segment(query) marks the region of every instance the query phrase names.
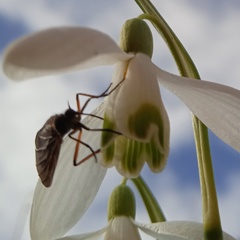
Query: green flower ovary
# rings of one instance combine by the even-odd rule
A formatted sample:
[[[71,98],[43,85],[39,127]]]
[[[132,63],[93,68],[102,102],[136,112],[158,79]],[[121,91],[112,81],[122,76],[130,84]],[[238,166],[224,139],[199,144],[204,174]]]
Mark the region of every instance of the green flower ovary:
[[[120,45],[121,49],[126,52],[137,53],[141,52],[147,55],[151,58],[152,57],[153,49],[153,41],[152,34],[149,27],[148,26],[143,20],[136,18],[134,18],[126,21],[122,28],[121,34]]]
[[[116,136],[117,136],[116,133],[108,131],[103,131],[101,137],[101,147],[104,148],[109,145]],[[107,114],[104,115],[103,128],[106,129],[110,129],[115,130],[115,123],[110,120],[107,115]]]
[[[135,199],[134,195],[132,191],[129,187],[124,184],[121,184],[121,185],[115,188],[112,193],[109,200],[108,205],[108,220],[110,220],[113,218],[117,216],[125,216],[132,217],[134,220],[135,218],[136,210]]]

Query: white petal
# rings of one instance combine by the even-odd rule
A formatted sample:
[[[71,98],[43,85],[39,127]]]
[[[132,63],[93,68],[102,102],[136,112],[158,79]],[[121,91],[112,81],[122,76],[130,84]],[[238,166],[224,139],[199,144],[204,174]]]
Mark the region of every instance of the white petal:
[[[107,232],[106,230],[105,240],[124,240],[128,239],[135,240],[141,240],[141,238],[138,229],[133,223],[129,217],[123,216],[117,216],[119,217],[115,217],[110,223]]]
[[[220,138],[225,142],[234,148],[238,151],[240,151],[240,91],[230,87],[215,83],[206,81],[202,81],[193,79],[180,77],[169,73],[162,70],[157,67],[156,66],[160,84],[172,92],[181,99],[198,118]]]
[[[54,177],[52,185],[50,188],[45,188],[39,181],[35,190],[34,198],[32,207],[30,225],[31,237],[35,240],[39,239],[40,240],[54,239],[62,236],[77,223],[94,199],[98,191],[102,181],[106,173],[106,169],[104,168],[92,158],[80,165],[76,167],[73,166],[73,155],[76,142],[66,137],[61,150],[60,156]],[[87,142],[94,150],[100,148],[100,132],[83,131],[82,141]],[[83,121],[83,123],[91,128],[100,127],[102,123],[102,120],[91,117],[86,117]],[[81,144],[79,154],[79,159],[83,158],[91,152]],[[103,104],[92,113],[100,116],[104,112],[104,104]],[[97,154],[97,158],[101,159],[101,154]]]
[[[165,240],[178,240],[183,239],[187,240],[191,239],[198,240],[202,240],[203,238],[203,226],[201,223],[191,222],[178,221],[175,221],[171,222],[164,222],[152,224],[149,224],[135,223],[142,231],[151,236],[158,239]],[[233,240],[235,239],[226,233],[223,233],[224,240]]]
[[[123,52],[113,40],[108,35],[93,29],[77,27],[60,27],[46,30],[36,33],[18,40],[10,46],[6,51],[3,66],[4,72],[11,78],[15,80],[19,80],[63,72],[101,65],[113,64],[119,61],[123,61],[129,59],[131,56]]]
[[[116,122],[118,130],[128,137],[147,142],[149,142],[153,137],[157,139],[158,132],[164,130],[164,138],[167,146],[169,142],[169,125],[168,116],[162,101],[158,84],[156,76],[155,67],[152,63],[150,58],[144,54],[138,53],[130,60],[128,65],[126,67],[126,63],[118,64],[116,68],[113,81],[115,85],[123,79],[123,73],[127,70],[125,79],[121,86],[114,91],[108,98],[107,112],[113,112],[113,117]],[[133,136],[134,133],[132,129],[129,129],[129,125],[130,117],[135,116],[136,112],[145,104],[149,104],[156,107],[160,113],[162,119],[160,120],[163,124],[163,129],[159,129],[154,122],[148,128],[148,133],[145,138],[137,136],[138,135]],[[139,120],[140,123],[144,121]],[[145,115],[145,120],[147,118]]]
[[[101,239],[102,235],[106,232],[107,228],[108,227],[106,227],[102,229],[94,232],[83,234],[78,235],[68,236],[61,238],[55,239],[57,240],[61,240],[59,239],[64,240],[97,240]]]

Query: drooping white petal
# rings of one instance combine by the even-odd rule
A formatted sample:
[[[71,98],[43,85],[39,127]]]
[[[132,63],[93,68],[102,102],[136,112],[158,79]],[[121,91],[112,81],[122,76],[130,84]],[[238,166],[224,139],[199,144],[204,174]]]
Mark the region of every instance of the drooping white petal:
[[[58,163],[53,180],[52,186],[49,188],[45,188],[39,180],[35,191],[31,213],[30,228],[32,240],[51,240],[62,236],[72,227],[76,224],[85,212],[95,197],[98,191],[102,181],[106,173],[106,169],[104,168],[92,158],[80,165],[76,167],[73,166],[73,156],[76,142],[66,137],[61,150]],[[93,132],[83,130],[82,141],[86,142],[96,151],[100,146],[100,132]],[[91,128],[101,128],[102,120],[92,117],[86,117],[82,122]],[[91,153],[88,148],[80,144],[79,159],[80,160]],[[103,114],[104,108],[104,102],[100,107],[92,113],[100,116]],[[101,159],[101,154],[97,154],[97,158]]]
[[[125,79],[119,88],[116,89],[108,98],[108,103],[106,113],[116,121],[117,129],[128,137],[137,139],[148,143],[153,138],[157,140],[159,132],[165,132],[160,134],[165,136],[163,138],[168,144],[169,140],[169,122],[167,114],[161,98],[156,76],[155,68],[150,59],[146,54],[138,53],[127,63],[119,63],[116,67],[115,73],[113,79],[113,83],[117,84],[123,79],[123,75],[126,71]],[[144,119],[139,119],[139,123],[134,117],[142,114],[137,112],[146,105],[146,110],[151,109],[151,106],[155,107],[160,115],[159,121],[152,121],[151,114],[145,113]],[[134,125],[144,136],[140,136],[136,129],[132,129],[132,125]],[[131,124],[131,118],[134,118],[133,123]],[[157,124],[161,125],[161,127],[157,125]],[[160,146],[163,143],[159,143]]]
[[[123,61],[131,58],[131,56],[122,51],[115,42],[107,35],[99,31],[87,28],[79,27],[61,27],[45,30],[28,36],[16,41],[6,50],[3,68],[6,75],[15,80],[19,80],[63,72],[91,67],[93,66],[113,64],[119,61]]]
[[[97,240],[102,239],[103,235],[106,231],[108,227],[106,227],[97,231],[84,234],[68,236],[60,238],[55,239],[57,240]]]
[[[203,234],[203,225],[200,223],[192,222],[178,221],[174,221],[172,222],[165,222],[150,224],[135,223],[142,231],[156,239],[167,240],[187,240],[191,239],[196,240],[202,240],[204,235]],[[235,239],[226,233],[223,233],[223,239],[226,240],[233,240]]]
[[[135,240],[141,240],[141,238],[138,229],[133,223],[129,217],[123,216],[118,216],[113,219],[112,219],[106,232],[105,239],[106,240],[124,240],[128,239]]]
[[[160,84],[172,92],[181,99],[198,118],[220,138],[238,151],[240,151],[240,91],[233,88],[212,82],[196,80],[177,76],[164,71],[156,67]]]

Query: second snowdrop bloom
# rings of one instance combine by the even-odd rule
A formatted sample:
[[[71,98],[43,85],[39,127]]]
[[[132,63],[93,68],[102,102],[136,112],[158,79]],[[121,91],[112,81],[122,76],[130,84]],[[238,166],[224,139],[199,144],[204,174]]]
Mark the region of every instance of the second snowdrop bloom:
[[[135,198],[133,193],[129,187],[124,184],[121,184],[113,190],[109,199],[108,206],[108,225],[102,229],[95,232],[72,236],[67,236],[59,239],[100,239],[104,236],[104,240],[110,240],[114,239],[119,240],[131,239],[136,240],[141,240],[141,238],[138,229],[135,225],[133,220],[135,217],[136,211],[136,207]]]
[[[97,231],[59,238],[57,239],[68,240],[94,240],[98,239],[113,240],[124,240],[128,239],[135,240],[142,240],[140,232],[144,232],[148,236],[153,238],[151,239],[172,240],[180,240],[189,239],[200,240],[204,239],[203,227],[201,223],[178,221],[169,222],[147,223],[137,223],[135,220],[136,211],[136,207],[135,198],[133,193],[129,187],[125,185],[120,185],[114,189],[111,195],[109,200],[108,213],[108,222],[107,226]],[[223,233],[223,240],[233,240],[235,239],[226,233]]]

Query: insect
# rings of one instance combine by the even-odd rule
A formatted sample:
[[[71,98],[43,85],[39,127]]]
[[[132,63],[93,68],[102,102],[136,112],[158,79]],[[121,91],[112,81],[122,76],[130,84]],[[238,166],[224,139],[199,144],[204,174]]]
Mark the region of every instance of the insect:
[[[108,92],[112,84],[101,94],[96,96],[88,94],[80,93],[76,94],[76,99],[78,111],[74,111],[70,106],[63,114],[57,114],[50,117],[43,126],[36,134],[35,143],[36,165],[39,177],[46,188],[51,186],[54,174],[58,160],[62,142],[65,135],[67,134],[72,139],[76,141],[73,163],[74,167],[79,165],[91,157],[94,157],[96,162],[97,160],[96,154],[100,152],[100,148],[94,151],[91,146],[81,140],[82,130],[83,129],[90,131],[109,131],[120,135],[122,134],[111,129],[91,129],[83,124],[81,121],[81,115],[87,115],[98,118],[104,120],[101,117],[83,112],[91,99],[96,98],[107,96],[112,92],[120,85],[122,81],[121,81],[110,91]],[[84,158],[79,162],[77,162],[78,152],[80,144],[81,144],[88,148],[91,152],[91,154]],[[80,104],[79,95],[89,97],[85,103],[81,109]],[[77,132],[79,130],[78,138],[74,138],[73,134]]]

